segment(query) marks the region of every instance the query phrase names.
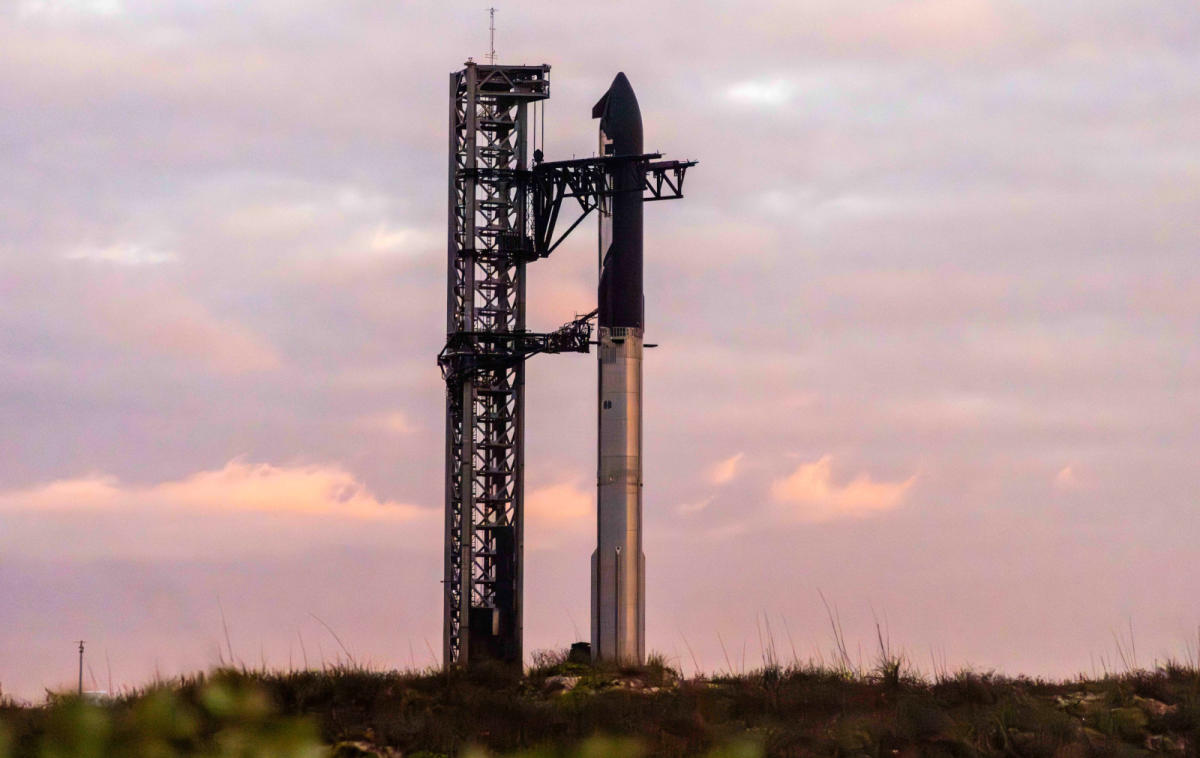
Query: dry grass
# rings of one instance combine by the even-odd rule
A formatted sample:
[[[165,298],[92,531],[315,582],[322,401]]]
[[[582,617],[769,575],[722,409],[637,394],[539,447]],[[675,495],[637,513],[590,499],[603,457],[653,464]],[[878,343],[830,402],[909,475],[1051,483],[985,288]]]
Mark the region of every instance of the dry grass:
[[[0,703],[0,757],[133,755],[426,756],[517,754],[531,756],[693,756],[1006,755],[1041,756],[1165,754],[1196,755],[1200,744],[1200,674],[1193,662],[1170,662],[1157,669],[1058,682],[963,671],[926,680],[907,670],[902,659],[891,655],[881,631],[878,665],[865,673],[844,666],[782,665],[773,657],[760,669],[743,674],[685,679],[658,656],[646,667],[596,667],[568,661],[565,652],[541,653],[527,673],[500,666],[484,666],[469,672],[374,672],[350,664],[318,671],[272,672],[226,669],[152,685],[101,704],[88,704],[71,697],[54,697],[45,707]]]

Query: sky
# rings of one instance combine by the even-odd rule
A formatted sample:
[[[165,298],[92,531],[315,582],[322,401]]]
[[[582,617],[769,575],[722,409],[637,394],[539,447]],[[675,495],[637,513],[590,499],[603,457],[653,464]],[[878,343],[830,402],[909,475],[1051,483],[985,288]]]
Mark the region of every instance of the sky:
[[[551,64],[546,157],[590,156],[597,142],[589,108],[621,69],[639,94],[648,149],[696,160],[682,201],[649,205],[646,214],[647,339],[644,492],[648,646],[688,672],[753,669],[772,645],[783,660],[831,659],[835,616],[852,656],[871,666],[878,624],[915,668],[1072,676],[1198,654],[1200,566],[1200,9],[1193,0],[801,0],[794,2],[496,3],[500,62]],[[300,667],[351,661],[382,668],[431,666],[441,654],[443,388],[435,357],[444,340],[447,74],[488,51],[484,4],[386,0],[0,0],[0,626],[0,692],[32,700],[75,681],[76,640],[87,640],[86,686],[109,691],[231,660],[251,666]],[[560,648],[587,635],[594,522],[595,356],[537,356],[527,367],[526,651]],[[590,222],[529,274],[529,325],[546,331],[595,306],[594,227]]]

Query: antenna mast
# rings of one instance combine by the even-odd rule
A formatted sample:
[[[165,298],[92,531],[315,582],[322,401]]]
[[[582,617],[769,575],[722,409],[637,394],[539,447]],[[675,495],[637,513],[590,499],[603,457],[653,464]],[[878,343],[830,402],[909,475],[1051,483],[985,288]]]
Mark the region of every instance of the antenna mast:
[[[495,39],[495,16],[496,10],[493,6],[488,9],[489,15],[490,49],[488,57],[490,63],[494,65],[496,60]]]
[[[78,649],[79,653],[78,693],[81,697],[83,693],[83,672],[84,640],[80,640]]]

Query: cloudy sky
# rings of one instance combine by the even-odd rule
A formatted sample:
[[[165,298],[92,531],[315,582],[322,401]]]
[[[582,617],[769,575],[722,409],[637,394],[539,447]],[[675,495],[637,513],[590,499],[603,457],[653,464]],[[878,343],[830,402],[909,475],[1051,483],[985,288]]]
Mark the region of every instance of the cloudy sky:
[[[1200,10],[1193,0],[808,0],[776,3],[616,2],[501,4],[496,20],[502,61],[552,64],[547,156],[590,155],[596,140],[588,110],[618,69],[626,71],[640,97],[648,148],[698,160],[684,202],[654,204],[646,213],[648,338],[645,493],[649,645],[690,670],[760,665],[760,631],[769,626],[783,657],[828,656],[833,644],[821,593],[837,608],[852,652],[871,662],[876,616],[913,662],[1058,676],[1122,666],[1113,636],[1135,641],[1140,664],[1197,649],[1200,565]],[[441,650],[442,386],[434,358],[444,338],[446,74],[487,49],[485,4],[391,0],[0,0],[0,690],[31,698],[74,679],[74,640],[89,640],[88,686],[104,690],[234,659],[274,667],[353,658],[386,667],[427,666]],[[564,645],[588,633],[588,556],[594,536],[594,356],[536,357],[528,370],[527,650]],[[594,305],[595,259],[591,225],[530,272],[530,325],[549,329]]]

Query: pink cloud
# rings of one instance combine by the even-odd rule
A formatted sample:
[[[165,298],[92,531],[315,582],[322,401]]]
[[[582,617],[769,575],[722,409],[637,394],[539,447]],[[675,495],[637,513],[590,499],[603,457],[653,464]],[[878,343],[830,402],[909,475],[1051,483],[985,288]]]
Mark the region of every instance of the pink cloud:
[[[558,525],[576,525],[589,520],[594,514],[594,495],[592,491],[581,488],[577,481],[567,481],[533,489],[526,498],[526,511],[530,518],[535,520]]]
[[[1077,488],[1079,484],[1079,479],[1072,465],[1068,465],[1058,471],[1053,480],[1053,484],[1056,489],[1063,490],[1071,490]]]
[[[916,480],[916,475],[897,482],[875,481],[867,474],[860,474],[842,486],[833,481],[832,456],[827,455],[814,462],[802,463],[789,475],[772,483],[770,491],[774,500],[782,506],[789,517],[800,521],[823,522],[846,518],[861,518],[893,510],[901,505],[908,491]]]
[[[678,515],[686,517],[704,511],[714,500],[714,496],[710,496],[701,500],[697,501],[682,503],[676,506],[675,511]]]
[[[0,509],[9,527],[0,539],[3,552],[31,557],[68,555],[73,557],[180,558],[289,553],[324,545],[386,543],[434,521],[432,510],[379,498],[349,472],[336,465],[280,467],[234,460],[217,470],[201,471],[176,480],[147,485],[125,484],[111,476],[97,475],[55,481],[43,486],[0,492]]]
[[[527,493],[525,505],[527,533],[526,547],[535,550],[554,550],[562,547],[565,540],[574,542],[591,533],[595,523],[595,496],[593,490],[581,486],[579,480],[573,479],[533,488]]]
[[[358,420],[358,425],[364,428],[379,431],[398,436],[405,436],[413,434],[420,429],[419,425],[413,421],[409,415],[403,411],[398,410],[390,412],[362,417]]]
[[[721,460],[710,468],[708,478],[711,483],[719,485],[727,484],[737,476],[740,464],[744,457],[744,452],[739,452],[729,457]]]
[[[350,473],[336,466],[311,466],[287,468],[232,461],[220,470],[198,472],[182,480],[165,483],[149,488],[148,495],[185,507],[306,514],[375,521],[405,521],[416,515],[415,507],[380,500]]]

